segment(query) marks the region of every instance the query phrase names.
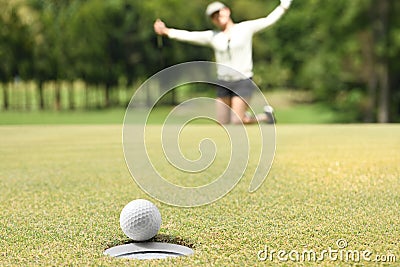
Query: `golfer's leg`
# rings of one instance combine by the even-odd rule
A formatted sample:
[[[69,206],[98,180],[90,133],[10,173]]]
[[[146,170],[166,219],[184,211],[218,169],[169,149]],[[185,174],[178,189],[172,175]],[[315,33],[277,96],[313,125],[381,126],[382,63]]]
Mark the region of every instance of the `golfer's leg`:
[[[217,103],[216,106],[217,118],[220,124],[229,124],[230,122],[231,114],[230,110],[231,102],[231,98],[229,97],[218,97],[216,103]]]
[[[249,123],[253,123],[257,120],[253,120],[245,115],[248,108],[247,102],[250,100],[248,99],[245,100],[238,96],[233,96],[231,102],[232,109],[236,114],[237,115],[233,114],[231,116],[231,122],[235,124],[239,124],[243,123],[247,124]]]

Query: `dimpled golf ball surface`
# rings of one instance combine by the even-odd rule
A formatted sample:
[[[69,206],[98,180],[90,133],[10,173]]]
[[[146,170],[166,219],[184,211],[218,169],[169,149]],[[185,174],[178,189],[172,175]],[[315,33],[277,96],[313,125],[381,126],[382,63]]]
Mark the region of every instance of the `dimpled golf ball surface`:
[[[135,241],[143,241],[148,240],[155,236],[158,232],[160,228],[161,224],[161,215],[157,207],[151,202],[147,200],[141,199],[137,199],[127,204],[122,210],[120,216],[120,226],[123,232],[130,238]]]

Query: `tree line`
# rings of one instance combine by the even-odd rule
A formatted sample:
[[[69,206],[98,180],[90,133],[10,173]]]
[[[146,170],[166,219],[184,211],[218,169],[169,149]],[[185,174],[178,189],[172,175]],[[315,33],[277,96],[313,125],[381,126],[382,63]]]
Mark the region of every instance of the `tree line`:
[[[21,80],[34,83],[36,103],[41,110],[50,107],[60,109],[66,90],[69,96],[68,108],[74,109],[74,84],[81,80],[88,99],[94,95],[89,90],[101,91],[102,107],[125,105],[128,97],[120,97],[121,88],[132,88],[163,68],[182,62],[196,60],[213,60],[212,49],[177,42],[164,38],[160,39],[154,34],[152,25],[156,18],[161,18],[171,27],[193,30],[209,29],[213,26],[203,13],[208,1],[196,0],[183,2],[178,0],[62,0],[0,0],[0,78],[2,93],[0,106],[2,110],[9,109],[13,86],[7,86]],[[270,90],[274,88],[287,88],[312,91],[317,101],[324,101],[333,108],[351,114],[349,121],[380,122],[400,121],[400,60],[400,17],[396,15],[400,12],[400,0],[312,0],[304,1],[294,0],[291,8],[279,22],[254,37],[254,50],[255,80],[262,90]],[[279,4],[279,0],[225,0],[226,4],[231,7],[234,21],[238,22],[265,16]],[[46,106],[46,91],[50,83],[52,88],[51,104]]]

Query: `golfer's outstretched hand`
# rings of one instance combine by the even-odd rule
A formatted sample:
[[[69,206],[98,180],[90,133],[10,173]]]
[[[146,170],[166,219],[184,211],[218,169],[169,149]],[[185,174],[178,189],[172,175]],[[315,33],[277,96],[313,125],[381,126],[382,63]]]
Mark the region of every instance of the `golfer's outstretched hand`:
[[[292,0],[280,0],[280,6],[284,8],[285,9],[289,9],[290,6],[292,2]]]
[[[159,35],[168,35],[169,28],[167,28],[164,22],[159,19],[157,19],[154,24],[154,31]]]

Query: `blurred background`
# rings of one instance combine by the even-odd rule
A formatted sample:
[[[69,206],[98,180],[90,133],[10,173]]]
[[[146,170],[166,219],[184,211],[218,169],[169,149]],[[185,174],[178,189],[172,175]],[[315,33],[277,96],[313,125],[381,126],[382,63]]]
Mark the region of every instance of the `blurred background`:
[[[37,122],[44,118],[41,114],[72,114],[97,111],[104,112],[98,119],[107,122],[120,122],[123,112],[134,92],[145,80],[166,67],[182,62],[198,60],[213,60],[213,49],[178,42],[164,38],[160,39],[153,33],[153,22],[160,17],[170,27],[192,30],[205,30],[213,27],[204,14],[204,9],[210,1],[198,0],[185,1],[173,0],[0,0],[0,123],[13,123],[27,114],[37,114]],[[400,0],[294,0],[291,9],[278,23],[254,37],[254,79],[276,110],[278,122],[294,122],[309,123],[400,122],[400,7]],[[227,0],[223,2],[232,8],[234,22],[264,17],[279,4],[279,0]],[[162,104],[161,112],[165,112],[170,107],[193,96],[206,95],[213,96],[213,91],[203,85],[185,87],[165,97]]]

